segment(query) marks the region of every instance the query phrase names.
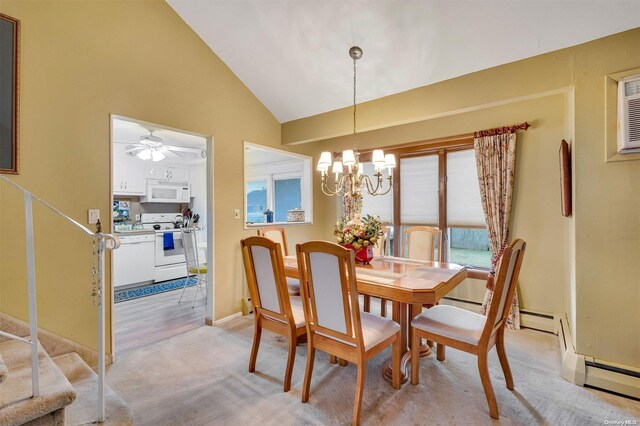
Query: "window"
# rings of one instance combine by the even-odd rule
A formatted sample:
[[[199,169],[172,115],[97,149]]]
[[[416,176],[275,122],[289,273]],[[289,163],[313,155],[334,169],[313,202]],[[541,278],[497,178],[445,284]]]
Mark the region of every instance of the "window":
[[[267,218],[264,213],[267,209],[273,212],[272,223],[288,223],[288,210],[297,209],[304,211],[304,223],[312,223],[312,214],[311,201],[312,197],[311,184],[311,157],[296,154],[251,144],[245,142],[245,165],[244,169],[245,177],[245,225],[254,226],[265,224]]]
[[[417,224],[434,226],[438,226],[439,220],[439,194],[438,189],[439,185],[438,164],[438,155],[428,155],[417,157],[400,159],[401,193],[401,223],[408,226]]]
[[[287,222],[287,211],[293,209],[301,209],[301,180],[300,176],[295,178],[281,179],[275,179],[274,182],[275,195],[274,210],[274,222]]]
[[[395,173],[396,185],[391,199],[363,194],[363,214],[379,214],[384,223],[392,223],[391,240],[391,254],[402,255],[402,230],[406,227],[418,225],[434,226],[444,230],[444,243],[436,242],[436,254],[442,249],[444,261],[482,268],[489,268],[491,256],[487,231],[480,196],[472,137],[435,144],[427,144],[391,149],[399,160]],[[365,163],[365,172],[372,173],[371,163]]]
[[[247,181],[247,195],[246,206],[247,204],[246,218],[247,222],[260,223],[264,221],[264,212],[267,208],[267,179],[252,181]]]
[[[446,173],[447,184],[446,205],[447,210],[448,260],[455,263],[480,267],[490,267],[491,255],[489,249],[489,243],[479,189],[474,150],[465,150],[446,153],[447,168]]]

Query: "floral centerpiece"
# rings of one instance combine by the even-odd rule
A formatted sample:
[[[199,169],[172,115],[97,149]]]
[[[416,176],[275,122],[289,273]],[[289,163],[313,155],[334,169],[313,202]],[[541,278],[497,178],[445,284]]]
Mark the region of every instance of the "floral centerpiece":
[[[361,218],[359,214],[355,214],[353,218],[343,218],[334,225],[334,234],[338,243],[348,248],[353,249],[356,253],[356,262],[361,263],[368,264],[373,257],[373,252],[372,248],[378,244],[382,224],[380,218],[376,216],[367,215]]]

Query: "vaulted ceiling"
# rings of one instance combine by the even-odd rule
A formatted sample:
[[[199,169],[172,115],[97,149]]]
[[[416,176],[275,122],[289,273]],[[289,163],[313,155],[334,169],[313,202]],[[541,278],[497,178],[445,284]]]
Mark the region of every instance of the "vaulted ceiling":
[[[514,61],[575,45],[640,26],[640,1],[584,1],[580,0],[562,1],[520,0],[504,1],[294,1],[275,1],[253,0],[231,1],[166,0],[169,4],[280,121],[285,122],[348,106],[352,103],[353,64],[347,50],[353,45],[359,45],[365,53],[358,63],[358,102],[374,99]]]

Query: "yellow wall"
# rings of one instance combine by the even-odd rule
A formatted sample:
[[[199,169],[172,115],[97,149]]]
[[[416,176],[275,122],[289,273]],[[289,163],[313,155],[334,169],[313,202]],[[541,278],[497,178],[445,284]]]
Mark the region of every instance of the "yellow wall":
[[[519,136],[517,176],[512,235],[524,238],[529,243],[521,277],[520,290],[523,307],[544,312],[566,312],[569,316],[578,353],[640,368],[640,317],[637,313],[640,291],[640,194],[636,186],[640,177],[640,161],[605,162],[605,75],[640,67],[640,30],[636,29],[575,47],[547,54],[361,104],[358,110],[358,121],[366,132],[359,136],[359,147],[366,148],[450,136],[491,127],[528,121],[535,126]],[[348,136],[351,110],[347,108],[283,124],[282,130],[283,145],[322,140],[302,146],[317,159],[320,151],[327,149],[338,151],[350,144]],[[574,187],[574,216],[566,219],[560,215],[558,148],[563,137],[572,144]],[[328,227],[336,218],[336,205],[328,203],[316,213],[319,226]],[[483,291],[473,287],[477,282],[464,284],[454,295],[478,300]]]
[[[242,289],[239,256],[239,239],[254,232],[243,231],[242,220],[233,220],[233,209],[243,207],[243,140],[274,146],[280,146],[280,124],[227,67],[163,1],[125,2],[34,2],[1,0],[0,12],[21,20],[20,173],[14,180],[82,223],[86,223],[86,209],[99,207],[104,221],[110,211],[109,113],[118,114],[214,137],[215,207],[216,318],[225,317],[241,310]],[[82,234],[37,206],[35,212],[39,326],[91,347],[96,347],[97,312],[91,303],[91,243]],[[27,305],[23,207],[21,196],[0,183],[0,310],[23,319],[27,319]],[[291,230],[291,243],[309,238],[311,226]]]

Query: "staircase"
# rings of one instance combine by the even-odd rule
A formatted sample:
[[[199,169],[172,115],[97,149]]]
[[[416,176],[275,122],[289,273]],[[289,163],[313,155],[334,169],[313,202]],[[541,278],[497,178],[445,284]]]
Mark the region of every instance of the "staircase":
[[[19,340],[4,339],[0,341],[0,426],[21,425],[85,425],[97,423],[97,398],[98,377],[89,365],[75,352],[68,352],[51,357],[44,346],[38,343],[38,356],[40,395],[32,398],[31,377],[31,346]],[[107,385],[105,394],[106,414],[104,425],[132,425],[132,415],[126,403],[112,390]],[[59,348],[51,348],[50,352],[54,354],[60,352]]]
[[[27,285],[29,300],[29,323],[23,323],[0,312],[0,426],[11,425],[76,425],[102,423],[124,425],[131,424],[131,415],[126,405],[105,383],[105,313],[102,290],[105,279],[105,252],[119,248],[119,240],[115,236],[102,233],[99,220],[94,232],[1,174],[0,181],[21,192],[24,198]],[[97,376],[82,357],[72,350],[61,351],[58,342],[67,340],[38,329],[37,319],[33,213],[32,205],[34,201],[61,217],[93,241],[93,268],[87,264],[87,269],[91,272],[93,288],[90,295],[97,309],[98,324],[97,335]],[[106,413],[107,403],[111,411]]]

